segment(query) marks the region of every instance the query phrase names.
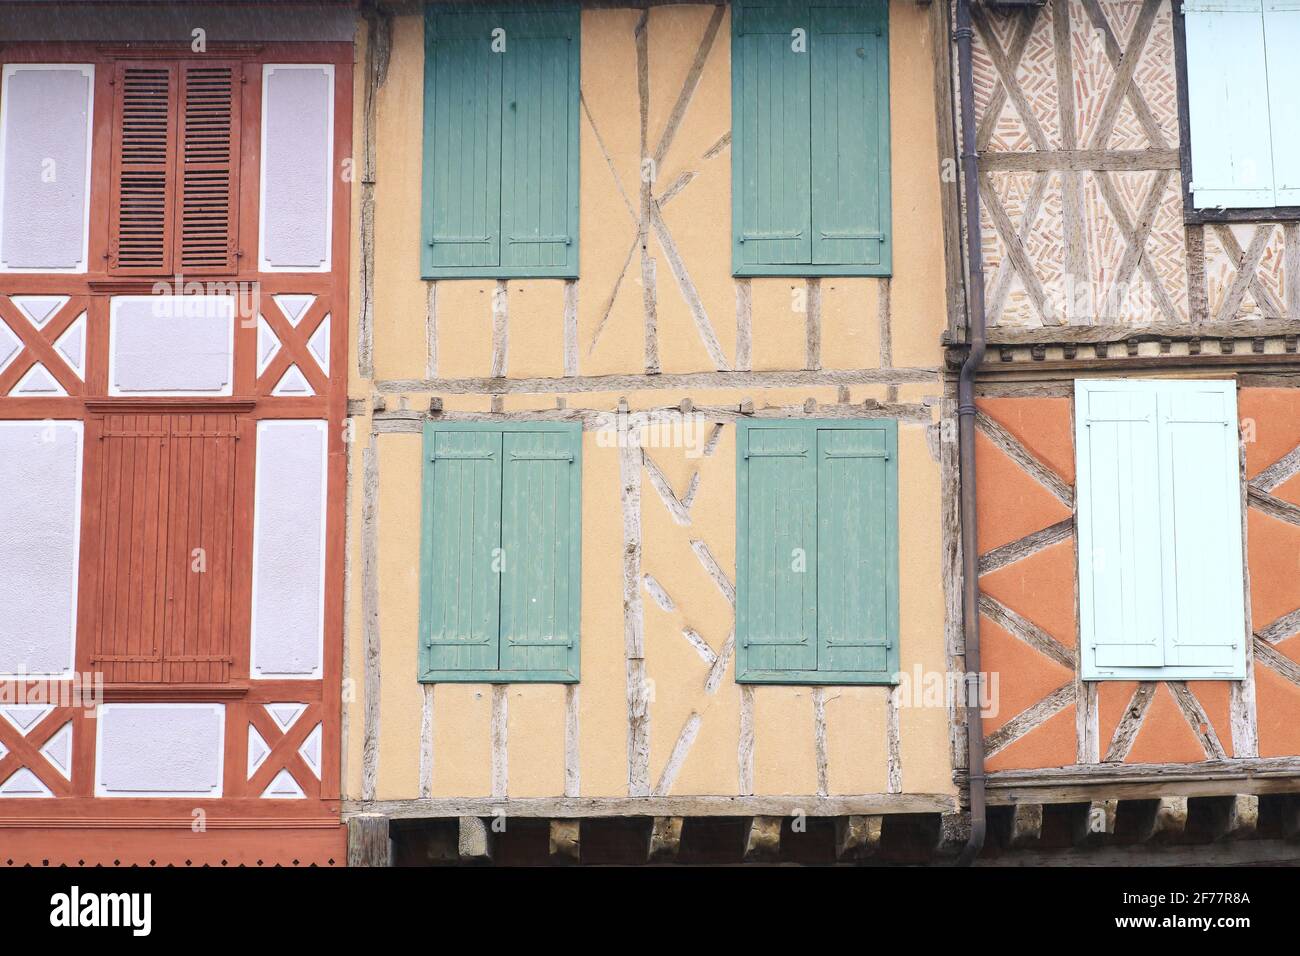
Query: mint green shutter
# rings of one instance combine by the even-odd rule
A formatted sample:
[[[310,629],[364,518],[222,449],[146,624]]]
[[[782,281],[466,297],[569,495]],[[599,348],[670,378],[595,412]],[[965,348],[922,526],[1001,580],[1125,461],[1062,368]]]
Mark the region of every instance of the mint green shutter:
[[[868,671],[891,673],[897,667],[893,650],[897,632],[897,592],[896,433],[894,423],[882,422],[878,428],[821,429],[817,432],[818,586],[817,615],[819,671]]]
[[[820,264],[888,264],[889,174],[888,55],[883,5],[867,5],[811,8],[812,123],[811,128],[812,189],[812,262]]]
[[[746,3],[733,9],[733,159],[734,247],[736,267],[811,263],[810,54],[792,50],[792,30],[811,28],[806,4],[775,3],[766,5]]]
[[[1272,206],[1275,200],[1264,23],[1261,0],[1184,0],[1193,205],[1197,208]]]
[[[490,431],[426,431],[425,520],[426,533],[423,573],[427,612],[424,616],[425,648],[425,671],[471,671],[494,670],[498,667],[499,610],[500,606],[501,482],[502,434]]]
[[[1232,381],[1162,382],[1158,394],[1162,509],[1164,537],[1166,664],[1172,667],[1205,670],[1204,677],[1244,677],[1244,611],[1241,524],[1241,503],[1235,385]]]
[[[1239,467],[1234,383],[1227,381],[1083,380],[1076,382],[1080,627],[1084,678],[1186,679],[1244,677],[1244,612]]]
[[[426,56],[424,116],[424,271],[497,267],[501,262],[501,112],[502,56],[491,51],[491,30],[500,25],[500,18],[481,14],[438,14],[429,7],[426,23]]]
[[[502,532],[503,570],[501,604],[501,671],[524,671],[577,673],[580,569],[578,543],[580,496],[580,429],[505,432],[503,445]]]
[[[499,57],[503,65],[501,124],[502,160],[501,178],[502,266],[526,274],[577,274],[578,120],[578,14],[575,10],[507,16],[507,50]]]
[[[579,126],[579,11],[577,6],[528,11],[481,8],[457,12],[427,6],[424,117],[423,274],[428,277],[576,277],[578,256]]]
[[[1300,47],[1300,0],[1264,0],[1263,11],[1268,80],[1268,102],[1270,115],[1275,201],[1279,206],[1300,206],[1300,124],[1296,121],[1300,113],[1300,58],[1296,54]]]
[[[817,666],[816,438],[814,428],[754,427],[746,429],[739,450],[741,456],[738,493],[742,533],[738,542],[738,576],[737,635],[742,647],[745,673],[814,670]]]

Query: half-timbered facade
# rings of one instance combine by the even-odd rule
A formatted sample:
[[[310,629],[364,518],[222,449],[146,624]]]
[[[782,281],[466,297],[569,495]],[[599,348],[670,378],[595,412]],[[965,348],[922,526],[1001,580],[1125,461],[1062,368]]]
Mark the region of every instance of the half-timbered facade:
[[[996,820],[990,845],[1034,846],[1050,830],[1101,843],[1200,842],[1222,835],[1291,834],[1299,750],[1300,685],[1297,464],[1300,460],[1300,360],[1300,243],[1293,192],[1294,65],[1284,49],[1300,16],[1284,3],[1051,0],[1043,5],[973,4],[973,98],[988,351],[977,378],[978,571],[982,670],[1000,677],[1001,707],[982,722],[988,794]],[[951,363],[964,358],[970,330],[952,329]],[[1239,858],[1270,852],[1250,843]],[[1073,820],[1073,829],[1054,828],[1052,818]]]
[[[952,617],[945,599],[955,539],[944,523],[956,477],[951,405],[943,399],[940,336],[947,324],[939,142],[949,97],[936,95],[936,68],[948,46],[941,7],[894,3],[377,4],[363,12],[356,220],[359,241],[349,513],[348,674],[358,694],[345,704],[344,803],[354,862],[853,859],[931,851],[958,808],[944,693],[922,695],[923,678],[944,679]]]
[[[353,15],[347,6],[316,5],[257,11],[187,3],[170,8],[47,4],[0,15],[0,570],[0,863],[187,865],[340,864],[344,861],[338,804],[349,244]]]

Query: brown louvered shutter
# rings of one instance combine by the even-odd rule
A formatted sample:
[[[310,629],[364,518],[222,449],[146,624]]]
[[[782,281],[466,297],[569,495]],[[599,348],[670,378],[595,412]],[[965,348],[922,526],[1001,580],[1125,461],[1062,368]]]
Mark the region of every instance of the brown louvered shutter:
[[[230,679],[234,578],[233,565],[236,510],[242,497],[236,493],[238,417],[233,414],[106,414],[88,451],[87,468],[97,495],[91,505],[83,549],[95,557],[95,580],[82,594],[94,665],[110,683],[224,683]]]
[[[239,159],[239,71],[236,63],[182,63],[181,68],[181,101],[182,143],[179,242],[181,267],[185,273],[228,273],[236,270],[235,245],[236,241],[237,187],[236,170]]]
[[[119,62],[115,72],[115,142],[112,191],[113,215],[109,270],[120,275],[221,274],[236,272],[236,232],[240,122],[239,67],[237,63],[202,61]]]
[[[118,62],[114,75],[115,99],[114,149],[112,183],[112,229],[109,254],[109,270],[118,274],[166,274],[172,271],[175,186],[174,181],[176,146],[176,65],[156,62]]]

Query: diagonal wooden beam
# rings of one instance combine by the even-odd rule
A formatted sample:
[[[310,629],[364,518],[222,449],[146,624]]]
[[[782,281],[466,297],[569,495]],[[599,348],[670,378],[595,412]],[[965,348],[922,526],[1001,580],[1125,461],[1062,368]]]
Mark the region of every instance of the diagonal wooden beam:
[[[1075,683],[1071,681],[1057,689],[1001,726],[998,730],[986,736],[986,755],[992,756],[1041,725],[1076,701]]]
[[[1297,609],[1275,620],[1265,627],[1255,632],[1254,639],[1272,645],[1300,633],[1300,609]]]
[[[661,215],[657,202],[651,199],[649,203],[650,217],[653,228],[681,294],[686,303],[703,344],[718,371],[730,371],[730,364],[713,329],[702,300],[671,234]]]
[[[1047,308],[1046,297],[1041,282],[1030,261],[1019,232],[1012,223],[986,171],[981,171],[979,175],[981,183],[981,197],[1013,267],[1018,274],[1043,324],[1063,324],[1063,318]],[[1032,229],[1037,212],[1038,203],[1032,202],[1035,197],[1041,203],[1041,194],[1044,190],[1049,173],[1044,172],[1037,174],[1030,202],[1026,203],[1025,212],[1021,225],[1024,230]]]
[[[1074,496],[1072,487],[1050,468],[1036,457],[1017,439],[999,423],[983,412],[977,412],[976,421],[981,433],[1069,509],[1073,510]]]
[[[1200,701],[1184,681],[1168,681],[1167,685],[1189,726],[1200,742],[1207,758],[1217,760],[1226,759],[1227,755],[1214,727]]]
[[[1172,171],[1168,170],[1161,170],[1156,172],[1138,213],[1138,220],[1133,226],[1132,232],[1126,234],[1126,249],[1116,270],[1113,286],[1121,296],[1125,294],[1135,271],[1144,257],[1145,249],[1157,213]]]
[[[1010,98],[1036,148],[1041,150],[1050,148],[1050,144],[1022,90],[1015,75],[1040,9],[1036,5],[1021,14],[1022,18],[1018,32],[1013,38],[1010,52],[1004,51],[992,30],[981,6],[972,5],[973,21],[983,40],[988,54],[999,76],[1005,95],[996,105],[999,114],[1006,98]],[[993,100],[984,117],[992,116],[991,124],[995,124],[997,114],[992,111]],[[977,137],[977,149],[983,149]]]
[[[978,574],[983,575],[999,570],[1051,546],[1070,539],[1073,533],[1073,518],[1071,517],[985,553],[979,560]]]
[[[1284,501],[1258,489],[1252,484],[1248,488],[1248,505],[1272,517],[1292,525],[1300,526],[1300,507]]]
[[[1008,632],[1056,663],[1072,671],[1077,668],[1077,655],[1072,649],[1063,645],[1042,628],[987,594],[981,594],[979,604],[980,612]]]
[[[1128,46],[1115,68],[1115,77],[1103,103],[1102,111],[1088,143],[1089,148],[1104,148],[1113,130],[1120,109],[1131,88],[1133,75],[1155,19],[1164,0],[1143,0],[1143,5],[1130,35]]]
[[[1136,244],[1137,228],[1131,221],[1125,208],[1107,172],[1095,172],[1094,179],[1126,241],[1132,245]],[[1144,279],[1149,283],[1156,298],[1157,304],[1167,320],[1171,322],[1179,322],[1177,313],[1151,261],[1150,257],[1142,254],[1142,247],[1138,246],[1138,263]]]
[[[1133,41],[1129,45],[1129,50],[1122,50],[1109,22],[1097,0],[1081,0],[1095,30],[1101,35],[1105,53],[1112,67],[1118,70],[1122,58],[1132,55],[1134,61],[1140,59],[1142,49],[1133,50]],[[1126,95],[1138,121],[1153,148],[1162,149],[1167,145],[1159,126],[1139,86],[1130,82]]]
[[[1224,315],[1230,321],[1240,306],[1245,294],[1249,290],[1262,310],[1271,318],[1282,318],[1286,313],[1284,307],[1258,276],[1258,268],[1272,234],[1274,223],[1258,224],[1247,249],[1243,251],[1234,233],[1227,224],[1214,224],[1215,232],[1226,253],[1236,263],[1236,274],[1217,317],[1222,322]]]
[[[656,491],[676,523],[687,527],[691,524],[690,505],[678,498],[672,488],[667,476],[644,448],[642,451],[642,461],[651,485]],[[695,478],[699,475],[698,471],[693,474],[691,489],[695,487]]]
[[[1147,681],[1138,684],[1123,715],[1116,727],[1103,760],[1105,762],[1124,762],[1130,751],[1156,692],[1156,683]]]
[[[1250,484],[1261,491],[1270,492],[1300,472],[1300,446],[1297,446],[1276,462],[1256,475]]]
[[[1254,658],[1293,684],[1300,686],[1300,665],[1277,650],[1275,646],[1256,637],[1254,644]]]
[[[990,293],[988,297],[988,314],[996,318],[1001,314],[1010,291],[1012,277],[1019,274],[1017,260],[1008,254],[1002,257],[990,287]],[[1048,171],[1041,171],[1040,175],[1035,178],[1021,214],[1018,230],[1027,231],[1031,229],[1044,199],[1050,176]],[[1028,262],[1027,254],[1022,250],[1024,261]]]
[[[717,4],[706,28],[691,66],[687,74],[654,153],[653,159],[656,167],[662,162],[672,144],[696,89],[717,35],[726,9],[724,4]]]

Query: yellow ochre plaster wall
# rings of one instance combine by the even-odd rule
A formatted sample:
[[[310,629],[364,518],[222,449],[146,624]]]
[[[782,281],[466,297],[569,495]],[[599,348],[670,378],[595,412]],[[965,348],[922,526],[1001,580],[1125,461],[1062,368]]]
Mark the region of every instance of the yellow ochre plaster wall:
[[[612,797],[635,795],[824,795],[953,792],[947,709],[891,705],[889,687],[749,686],[735,684],[731,600],[698,555],[706,549],[731,584],[735,567],[735,419],[746,400],[758,415],[899,417],[901,667],[904,672],[946,668],[940,464],[944,437],[940,337],[947,320],[929,8],[900,0],[890,4],[893,278],[734,279],[730,271],[730,9],[701,4],[583,10],[579,280],[421,280],[419,262],[424,18],[405,7],[358,27],[355,156],[374,156],[355,195],[354,255],[371,280],[354,283],[352,348],[344,790],[348,799]],[[417,683],[421,428],[433,398],[446,418],[568,417],[583,423],[581,683],[575,686]],[[673,414],[686,399],[704,424],[705,447],[645,447],[629,499],[617,448],[605,447],[591,427],[598,413]],[[629,675],[624,584],[628,510],[640,534],[638,594],[643,632],[648,754],[631,753]],[[664,223],[640,233],[642,156],[656,153],[675,113],[682,117],[649,188]],[[653,325],[659,368],[647,366],[647,324]],[[688,516],[678,518],[656,484],[658,475]],[[672,601],[666,610],[643,583],[648,574]],[[700,329],[701,315],[722,351],[716,362]],[[696,632],[710,650],[700,651],[682,630]]]

